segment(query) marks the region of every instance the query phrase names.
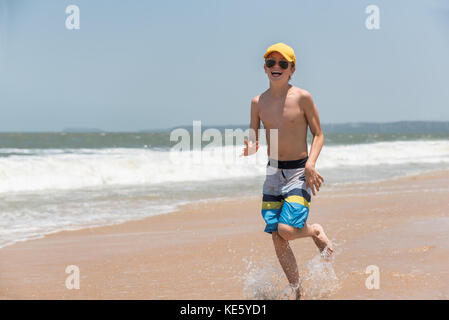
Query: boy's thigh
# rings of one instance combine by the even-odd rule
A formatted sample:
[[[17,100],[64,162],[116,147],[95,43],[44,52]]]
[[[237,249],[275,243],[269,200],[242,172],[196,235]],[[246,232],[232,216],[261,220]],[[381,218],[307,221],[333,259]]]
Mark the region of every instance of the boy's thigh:
[[[282,207],[284,201],[280,191],[280,173],[279,169],[267,166],[267,171],[265,180],[263,186],[263,191],[262,208],[261,212],[266,225],[264,232],[271,233],[277,231],[277,227]]]
[[[281,212],[283,203],[282,195],[275,196],[275,195],[263,194],[262,208],[261,212],[266,225],[264,232],[270,233],[274,232],[278,230],[278,225]]]
[[[301,203],[292,201],[299,201],[297,200],[293,200],[286,198],[279,213],[278,223],[279,223],[300,229],[306,224],[309,213],[309,207]]]

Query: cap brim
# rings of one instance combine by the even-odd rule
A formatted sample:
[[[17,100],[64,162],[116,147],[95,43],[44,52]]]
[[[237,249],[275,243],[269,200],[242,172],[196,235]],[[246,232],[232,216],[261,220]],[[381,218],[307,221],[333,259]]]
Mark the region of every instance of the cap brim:
[[[293,62],[293,60],[292,59],[281,52],[276,50],[270,50],[272,51],[267,51],[264,56],[265,60],[271,53],[276,52],[280,53],[288,62]]]

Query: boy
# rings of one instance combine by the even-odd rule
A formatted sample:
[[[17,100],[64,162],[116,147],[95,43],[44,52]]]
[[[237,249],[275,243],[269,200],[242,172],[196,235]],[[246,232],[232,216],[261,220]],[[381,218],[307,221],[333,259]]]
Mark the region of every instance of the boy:
[[[311,198],[311,191],[315,195],[324,181],[323,177],[315,170],[315,164],[323,145],[324,137],[321,129],[318,111],[309,93],[305,90],[290,85],[289,81],[295,70],[296,59],[292,48],[282,43],[278,43],[269,47],[264,55],[265,61],[264,68],[270,82],[270,87],[263,93],[253,98],[251,102],[251,116],[249,142],[245,140],[246,145],[242,155],[248,156],[258,151],[258,131],[262,120],[266,132],[268,151],[267,175],[263,187],[263,193],[262,214],[266,224],[265,232],[271,233],[276,254],[290,284],[295,291],[298,300],[302,295],[297,263],[288,241],[300,238],[311,237],[324,257],[329,257],[333,251],[332,245],[326,235],[321,225],[317,224],[308,225],[307,220]],[[306,138],[309,125],[313,138],[309,156]],[[278,141],[270,141],[269,137],[272,130],[277,130]],[[271,146],[274,152],[269,152]]]

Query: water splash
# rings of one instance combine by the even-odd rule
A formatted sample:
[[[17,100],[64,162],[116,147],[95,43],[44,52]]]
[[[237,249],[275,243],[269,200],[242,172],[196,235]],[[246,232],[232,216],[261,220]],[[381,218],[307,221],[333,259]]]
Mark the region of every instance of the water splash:
[[[246,265],[246,272],[240,277],[243,282],[244,292],[248,299],[271,300],[289,300],[297,298],[294,288],[288,284],[284,273],[277,262],[260,264],[253,262],[251,257],[249,261],[245,259]],[[334,242],[334,252],[331,258],[324,257],[320,253],[299,267],[301,271],[300,272],[301,283],[305,299],[320,299],[327,298],[338,291],[341,287],[341,283],[334,270],[333,263],[335,256],[342,250],[337,250]],[[326,249],[322,251],[326,252]]]
[[[305,264],[306,269],[307,271],[303,278],[303,286],[306,298],[309,299],[319,299],[326,298],[335,293],[341,286],[339,279],[336,274],[333,267],[333,261],[335,258],[334,254],[331,258],[323,258],[323,254],[319,254]],[[322,251],[326,253],[326,249]]]
[[[247,269],[242,278],[244,286],[244,292],[248,299],[265,300],[286,300],[294,298],[294,293],[290,286],[285,286],[285,276],[283,271],[273,265],[268,263],[261,265],[249,261],[247,265]]]

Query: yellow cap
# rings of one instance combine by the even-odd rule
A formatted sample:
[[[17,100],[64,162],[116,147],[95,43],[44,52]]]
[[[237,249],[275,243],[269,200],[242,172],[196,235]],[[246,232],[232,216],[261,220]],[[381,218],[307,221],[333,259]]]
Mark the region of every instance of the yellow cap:
[[[293,62],[296,67],[296,62],[294,50],[289,46],[283,43],[278,43],[269,47],[264,55],[265,60],[269,54],[273,52],[279,52],[287,61],[292,62]]]

